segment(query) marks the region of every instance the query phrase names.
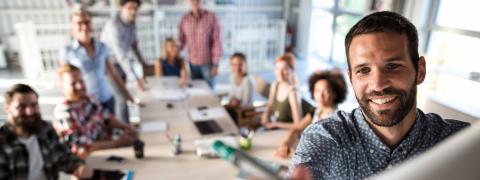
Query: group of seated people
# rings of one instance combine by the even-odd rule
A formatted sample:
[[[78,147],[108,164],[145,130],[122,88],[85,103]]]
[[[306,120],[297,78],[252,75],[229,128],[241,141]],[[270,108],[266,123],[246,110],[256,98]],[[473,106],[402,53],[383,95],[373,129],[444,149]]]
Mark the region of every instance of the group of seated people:
[[[295,57],[291,54],[280,55],[275,61],[275,81],[271,83],[266,106],[260,120],[260,124],[265,129],[286,129],[288,132],[274,153],[279,158],[289,158],[295,148],[291,169],[293,179],[305,166],[313,179],[336,178],[364,178],[422,152],[468,125],[462,122],[444,119],[434,114],[425,114],[416,107],[416,86],[422,83],[425,77],[425,61],[414,48],[407,49],[407,38],[415,38],[418,43],[414,26],[399,14],[388,12],[378,12],[366,17],[354,26],[347,36],[348,74],[360,107],[349,113],[338,110],[338,105],[345,100],[347,92],[346,82],[341,71],[321,71],[313,73],[309,78],[308,86],[316,107],[306,112],[302,112],[300,95],[298,89],[301,83],[295,74]],[[37,92],[27,85],[17,83],[5,93],[5,110],[8,115],[8,120],[0,129],[0,179],[57,179],[59,170],[70,173],[80,178],[91,178],[93,174],[92,169],[85,165],[84,159],[93,151],[132,145],[138,138],[137,129],[115,116],[114,100],[110,88],[106,82],[105,72],[109,73],[112,78],[132,102],[141,104],[130,95],[113,66],[109,60],[109,51],[103,43],[92,37],[91,15],[83,9],[79,9],[72,14],[72,27],[74,39],[61,53],[62,65],[57,69],[64,100],[55,107],[52,124],[42,120],[40,113]],[[253,81],[248,77],[247,58],[243,53],[235,53],[230,57],[231,73],[231,88],[229,92],[230,100],[225,107],[235,121],[235,108],[249,107],[253,106]],[[180,85],[186,87],[189,77],[186,62],[180,57],[175,40],[170,38],[165,41],[162,57],[155,62],[155,75],[160,76],[178,76]],[[385,28],[377,26],[371,27],[379,21],[386,21]],[[300,140],[299,145],[295,149],[296,140]],[[414,50],[413,55],[406,53]],[[378,157],[375,161],[370,156]]]

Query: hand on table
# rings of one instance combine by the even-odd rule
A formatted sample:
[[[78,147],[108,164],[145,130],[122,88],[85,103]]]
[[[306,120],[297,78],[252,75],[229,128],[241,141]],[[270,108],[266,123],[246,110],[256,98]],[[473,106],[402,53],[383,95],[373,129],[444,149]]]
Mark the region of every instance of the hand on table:
[[[210,69],[210,73],[211,77],[214,77],[218,75],[218,66],[214,66]]]
[[[93,169],[85,165],[80,165],[82,166],[76,167],[78,168],[74,171],[72,179],[91,179],[93,176]]]
[[[310,171],[305,167],[300,165],[300,166],[295,167],[295,168],[292,172],[291,176],[290,177],[291,180],[310,180],[312,179]]]
[[[291,153],[294,150],[287,145],[285,144],[281,144],[283,145],[280,145],[274,153],[274,156],[279,158],[286,159],[286,158],[290,157]]]

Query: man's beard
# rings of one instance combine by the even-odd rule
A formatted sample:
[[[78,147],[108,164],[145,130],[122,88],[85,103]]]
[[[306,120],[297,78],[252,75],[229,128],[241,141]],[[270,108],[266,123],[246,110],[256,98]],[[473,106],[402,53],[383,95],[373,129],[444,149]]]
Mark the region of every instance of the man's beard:
[[[69,100],[73,101],[77,101],[87,98],[88,96],[85,89],[80,89],[82,90],[77,90],[70,94],[70,98]]]
[[[40,126],[41,124],[42,119],[40,113],[36,113],[30,116],[16,117],[12,118],[14,122],[16,127],[20,127],[25,133],[31,134],[35,134],[39,132],[41,128]]]
[[[417,90],[416,88],[416,84],[413,84],[411,88],[409,94],[405,91],[393,88],[386,88],[380,92],[376,91],[371,92],[367,95],[362,98],[361,100],[356,97],[358,102],[364,113],[369,119],[372,123],[378,126],[387,127],[391,127],[396,125],[401,122],[410,111],[415,104],[416,100],[416,94]],[[396,97],[400,101],[400,105],[397,108],[379,111],[377,111],[377,114],[373,111],[369,105],[370,102],[369,97],[377,96],[381,96],[384,95],[396,95]]]

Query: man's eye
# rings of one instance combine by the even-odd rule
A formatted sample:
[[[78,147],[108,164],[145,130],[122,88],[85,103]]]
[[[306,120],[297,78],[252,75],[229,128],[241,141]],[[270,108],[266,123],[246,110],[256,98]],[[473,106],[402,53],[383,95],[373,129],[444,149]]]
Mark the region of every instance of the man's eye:
[[[398,68],[399,67],[401,66],[398,64],[388,64],[387,67],[388,70],[394,70]]]
[[[366,74],[370,72],[370,69],[365,67],[365,68],[358,69],[356,72],[356,74]]]

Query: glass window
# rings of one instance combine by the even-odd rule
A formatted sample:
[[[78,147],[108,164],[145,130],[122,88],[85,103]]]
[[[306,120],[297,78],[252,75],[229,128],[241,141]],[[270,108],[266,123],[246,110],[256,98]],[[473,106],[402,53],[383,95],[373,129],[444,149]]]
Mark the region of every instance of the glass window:
[[[345,47],[344,43],[346,35],[352,26],[362,18],[359,16],[343,15],[336,17],[336,24],[337,22],[336,31],[334,35],[333,54],[333,61],[337,64],[341,64],[346,63],[346,56]]]
[[[312,12],[311,24],[310,28],[309,53],[310,54],[322,59],[329,59],[331,47],[332,35],[332,31],[333,15],[326,11],[321,10],[317,10]]]
[[[359,13],[363,13],[368,12],[371,8],[372,4],[372,0],[340,0],[339,5],[340,8],[349,11],[351,11]]]
[[[480,97],[478,94],[480,91],[480,83],[471,81],[467,79],[458,76],[447,74],[439,74],[435,81],[437,82],[435,87],[437,95],[443,96],[451,99],[455,99],[457,101],[452,101],[452,103],[460,103],[464,105],[473,107],[480,108],[479,101],[480,103]],[[448,105],[450,104],[445,104]]]
[[[333,1],[335,0],[312,0],[312,4],[314,8],[331,8],[333,7],[335,2]]]
[[[437,24],[442,26],[453,27],[461,29],[476,31],[480,31],[480,24],[478,18],[480,16],[480,12],[478,9],[480,6],[480,1],[468,0],[442,0],[440,2],[436,20]]]
[[[347,66],[344,44],[344,40],[346,35],[352,26],[362,18],[362,16],[369,12],[372,6],[373,0],[312,0],[313,4],[311,18],[310,37],[308,49],[308,55],[314,58],[323,60],[336,66],[345,67]],[[330,9],[325,9],[325,7],[333,7]],[[336,6],[335,3],[339,3]]]
[[[435,94],[444,99],[455,99],[452,101],[445,101],[445,105],[453,107],[463,112],[478,112],[480,109],[480,96],[477,95],[480,90],[480,83],[475,81],[470,80],[472,75],[480,71],[480,63],[476,49],[480,46],[480,36],[471,33],[467,34],[462,31],[448,32],[441,28],[430,29],[430,38],[428,43],[427,56],[427,67],[433,67],[435,71],[430,75],[432,80],[432,88]],[[480,15],[478,8],[480,5],[480,1],[452,0],[441,0],[436,13],[436,19],[434,25],[458,29],[469,30],[475,32],[480,32],[480,23],[477,19]]]
[[[479,38],[446,32],[433,31],[430,38],[429,45],[428,54],[431,55],[431,61],[427,58],[427,62],[431,62],[435,64],[449,67],[459,69],[471,71],[480,69],[480,62],[477,57],[478,57],[478,52],[474,49],[480,47],[480,40]]]

